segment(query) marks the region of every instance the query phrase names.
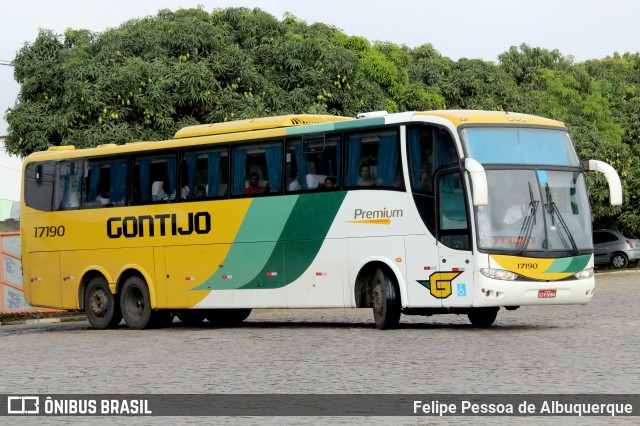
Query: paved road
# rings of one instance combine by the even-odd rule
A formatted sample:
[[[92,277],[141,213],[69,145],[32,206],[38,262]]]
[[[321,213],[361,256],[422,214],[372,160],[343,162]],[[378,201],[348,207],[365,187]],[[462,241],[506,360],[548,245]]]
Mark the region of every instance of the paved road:
[[[592,302],[587,306],[525,307],[515,311],[500,310],[495,326],[488,329],[476,329],[469,325],[466,316],[402,317],[400,330],[376,331],[370,310],[256,310],[240,327],[222,328],[209,326],[187,327],[177,321],[167,329],[135,331],[122,326],[117,330],[95,331],[84,321],[50,324],[5,325],[0,327],[0,393],[275,393],[501,393],[640,393],[640,272],[627,271],[597,274],[597,292]]]

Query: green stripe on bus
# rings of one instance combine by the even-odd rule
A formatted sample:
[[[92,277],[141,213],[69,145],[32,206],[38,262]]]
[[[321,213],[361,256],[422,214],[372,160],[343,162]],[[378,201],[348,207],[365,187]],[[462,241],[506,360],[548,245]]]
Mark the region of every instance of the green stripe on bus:
[[[234,289],[249,282],[257,276],[271,257],[275,247],[296,203],[298,195],[284,197],[269,197],[253,199],[237,234],[231,249],[222,263],[233,268],[231,273],[226,269],[220,269],[205,281],[192,290],[227,289]],[[235,268],[233,266],[243,264],[243,268]],[[223,275],[232,275],[231,278],[223,278]]]
[[[588,263],[592,255],[582,255],[580,256],[573,257],[556,259],[546,271],[543,272],[548,273],[554,273],[573,272],[577,272],[582,270]]]
[[[274,250],[271,257],[262,270],[255,278],[241,287],[242,289],[277,288],[287,285],[298,279],[311,264],[317,255],[340,207],[346,196],[346,192],[322,192],[305,195],[299,198],[284,228],[279,241]]]
[[[192,290],[254,289],[275,288],[282,287],[298,279],[316,257],[340,207],[347,192],[326,192],[298,196],[258,199],[253,201],[236,239],[223,264],[232,265],[231,278],[222,278],[229,275],[229,269],[219,270],[203,283]],[[265,213],[273,208],[272,200],[278,200],[285,203],[278,212],[288,214],[284,221],[282,216],[273,222],[265,219]],[[252,231],[263,237],[275,237],[270,240],[253,238],[260,242],[248,243]],[[268,231],[262,231],[260,226],[272,228]],[[243,264],[242,269],[237,269],[232,266]]]

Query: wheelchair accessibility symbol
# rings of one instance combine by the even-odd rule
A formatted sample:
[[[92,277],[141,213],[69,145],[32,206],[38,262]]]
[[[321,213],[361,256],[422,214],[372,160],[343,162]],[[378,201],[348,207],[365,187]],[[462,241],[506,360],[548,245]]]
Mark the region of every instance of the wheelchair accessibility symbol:
[[[462,297],[466,297],[466,284],[462,283],[458,283],[457,286],[457,296]]]

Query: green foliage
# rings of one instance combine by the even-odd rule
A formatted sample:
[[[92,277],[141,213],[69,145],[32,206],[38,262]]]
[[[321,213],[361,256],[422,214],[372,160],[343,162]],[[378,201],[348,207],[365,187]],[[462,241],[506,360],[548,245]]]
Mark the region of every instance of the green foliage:
[[[258,9],[238,8],[216,9],[211,12],[200,9],[160,10],[156,16],[132,20],[100,34],[81,29],[68,29],[61,36],[42,29],[34,41],[24,46],[13,60],[15,80],[22,85],[16,106],[7,111],[9,130],[5,143],[9,152],[24,156],[51,146],[71,144],[82,147],[139,140],[158,140],[172,137],[175,131],[187,125],[291,113],[324,113],[354,116],[359,112],[385,109],[389,112],[451,108],[506,110],[542,115],[565,122],[573,138],[580,158],[605,160],[617,169],[623,181],[625,205],[616,209],[608,205],[608,186],[600,174],[586,173],[595,226],[616,227],[631,234],[640,231],[640,53],[629,53],[575,64],[571,56],[523,44],[504,52],[496,63],[464,58],[456,62],[439,54],[430,43],[414,48],[347,35],[333,27],[318,23],[310,25],[288,13],[281,21]]]

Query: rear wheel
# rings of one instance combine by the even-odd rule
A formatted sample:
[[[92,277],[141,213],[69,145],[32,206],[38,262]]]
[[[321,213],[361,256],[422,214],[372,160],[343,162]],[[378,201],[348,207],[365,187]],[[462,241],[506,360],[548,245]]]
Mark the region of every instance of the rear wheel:
[[[104,329],[117,327],[122,318],[119,304],[116,296],[111,293],[108,283],[104,277],[100,276],[92,278],[89,282],[85,291],[84,304],[86,314],[91,326],[97,329]]]
[[[123,285],[120,297],[120,305],[123,317],[129,328],[138,330],[147,328],[154,325],[152,321],[152,312],[148,288],[144,280],[136,276],[127,279]]]
[[[382,268],[378,268],[375,272],[372,279],[373,291],[373,298],[372,303],[375,322],[378,329],[392,329],[398,326],[401,314],[400,298],[397,284],[394,278],[389,274],[385,272]]]
[[[240,323],[250,316],[251,312],[251,309],[213,309],[207,311],[206,316],[207,320],[212,323],[227,324],[235,324]]]
[[[487,327],[492,325],[495,321],[498,312],[498,308],[476,308],[469,312],[468,317],[471,324],[477,327]]]
[[[611,259],[611,266],[617,269],[624,268],[626,267],[628,263],[628,259],[626,255],[623,253],[614,253],[614,254]]]

